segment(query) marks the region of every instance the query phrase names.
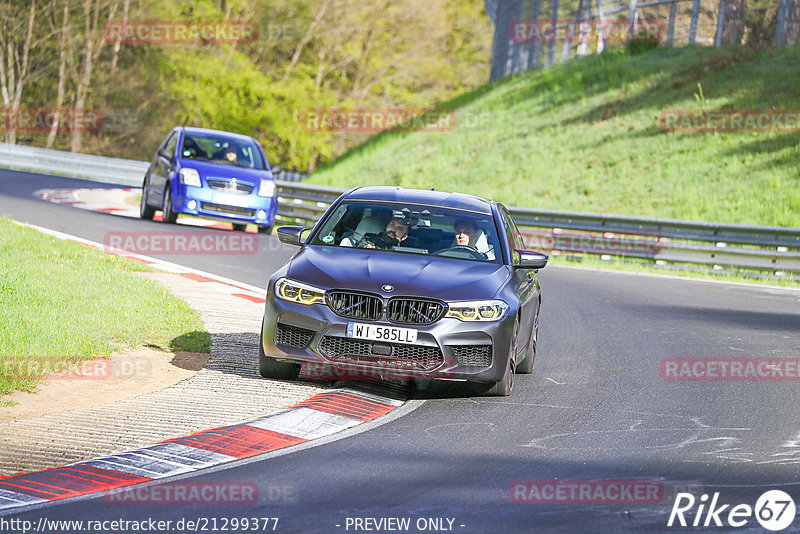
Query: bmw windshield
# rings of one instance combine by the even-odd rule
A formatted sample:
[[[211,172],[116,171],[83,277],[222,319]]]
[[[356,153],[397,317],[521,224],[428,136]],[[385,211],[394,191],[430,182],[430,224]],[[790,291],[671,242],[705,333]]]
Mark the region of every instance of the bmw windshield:
[[[377,202],[351,201],[342,203],[324,223],[310,244],[314,245],[374,249],[396,252],[438,256],[485,262],[502,263],[498,235],[493,216],[489,213],[484,213],[426,205],[415,205],[393,202]]]

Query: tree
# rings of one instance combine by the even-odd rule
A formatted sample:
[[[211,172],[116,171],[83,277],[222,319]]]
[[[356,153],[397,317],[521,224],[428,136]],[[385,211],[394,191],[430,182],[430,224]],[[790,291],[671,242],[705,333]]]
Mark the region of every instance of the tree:
[[[744,36],[747,8],[747,4],[746,0],[725,0],[724,23],[721,44],[723,46],[736,46],[741,45]]]
[[[12,144],[16,143],[17,119],[24,89],[31,73],[30,64],[30,54],[33,37],[36,9],[36,4],[33,0],[26,11],[19,3],[7,3],[2,6],[2,32],[0,32],[0,93],[9,118],[5,138],[6,142]]]

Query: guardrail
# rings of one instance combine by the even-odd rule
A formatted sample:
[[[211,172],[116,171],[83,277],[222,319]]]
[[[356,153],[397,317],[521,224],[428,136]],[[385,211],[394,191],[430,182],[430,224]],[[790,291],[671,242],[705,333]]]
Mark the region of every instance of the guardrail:
[[[526,208],[509,206],[510,212],[528,239],[528,246],[564,255],[598,255],[602,258],[627,257],[651,261],[659,265],[682,264],[712,265],[716,270],[728,267],[761,271],[773,276],[800,272],[800,228],[742,225]],[[140,185],[148,164],[144,162],[70,153],[24,146],[0,144],[0,166],[132,186]],[[338,188],[278,180],[279,220],[284,223],[314,224],[331,203],[346,190]]]
[[[141,187],[145,173],[149,166],[149,162],[123,159],[53,150],[14,144],[0,143],[0,166],[17,170],[32,171],[129,186]],[[298,182],[308,174],[283,169],[274,175],[283,181]]]

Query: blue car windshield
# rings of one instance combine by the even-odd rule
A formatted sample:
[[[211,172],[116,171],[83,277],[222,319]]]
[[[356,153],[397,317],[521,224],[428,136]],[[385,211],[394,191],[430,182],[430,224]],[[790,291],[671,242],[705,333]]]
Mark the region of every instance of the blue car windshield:
[[[385,251],[439,256],[486,262],[502,263],[497,231],[492,214],[425,205],[416,205],[394,202],[345,201],[337,207],[335,211],[326,221],[310,244],[326,246],[380,249]]]
[[[221,164],[243,167],[260,170],[264,170],[265,166],[258,147],[252,141],[212,134],[187,133],[184,137],[183,145],[180,153],[182,158],[205,161]]]

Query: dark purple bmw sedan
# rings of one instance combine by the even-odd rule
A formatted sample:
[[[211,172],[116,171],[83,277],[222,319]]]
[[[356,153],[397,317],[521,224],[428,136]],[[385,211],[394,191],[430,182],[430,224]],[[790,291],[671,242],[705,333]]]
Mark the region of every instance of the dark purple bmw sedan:
[[[504,205],[471,195],[380,186],[351,189],[334,202],[313,229],[291,226],[277,228],[280,241],[302,247],[269,281],[260,347],[260,374],[266,378],[295,379],[303,364],[332,366],[353,372],[354,376],[469,381],[485,394],[510,395],[516,373],[531,373],[534,363],[541,298],[537,270],[546,266],[548,255],[526,250],[520,233]]]

